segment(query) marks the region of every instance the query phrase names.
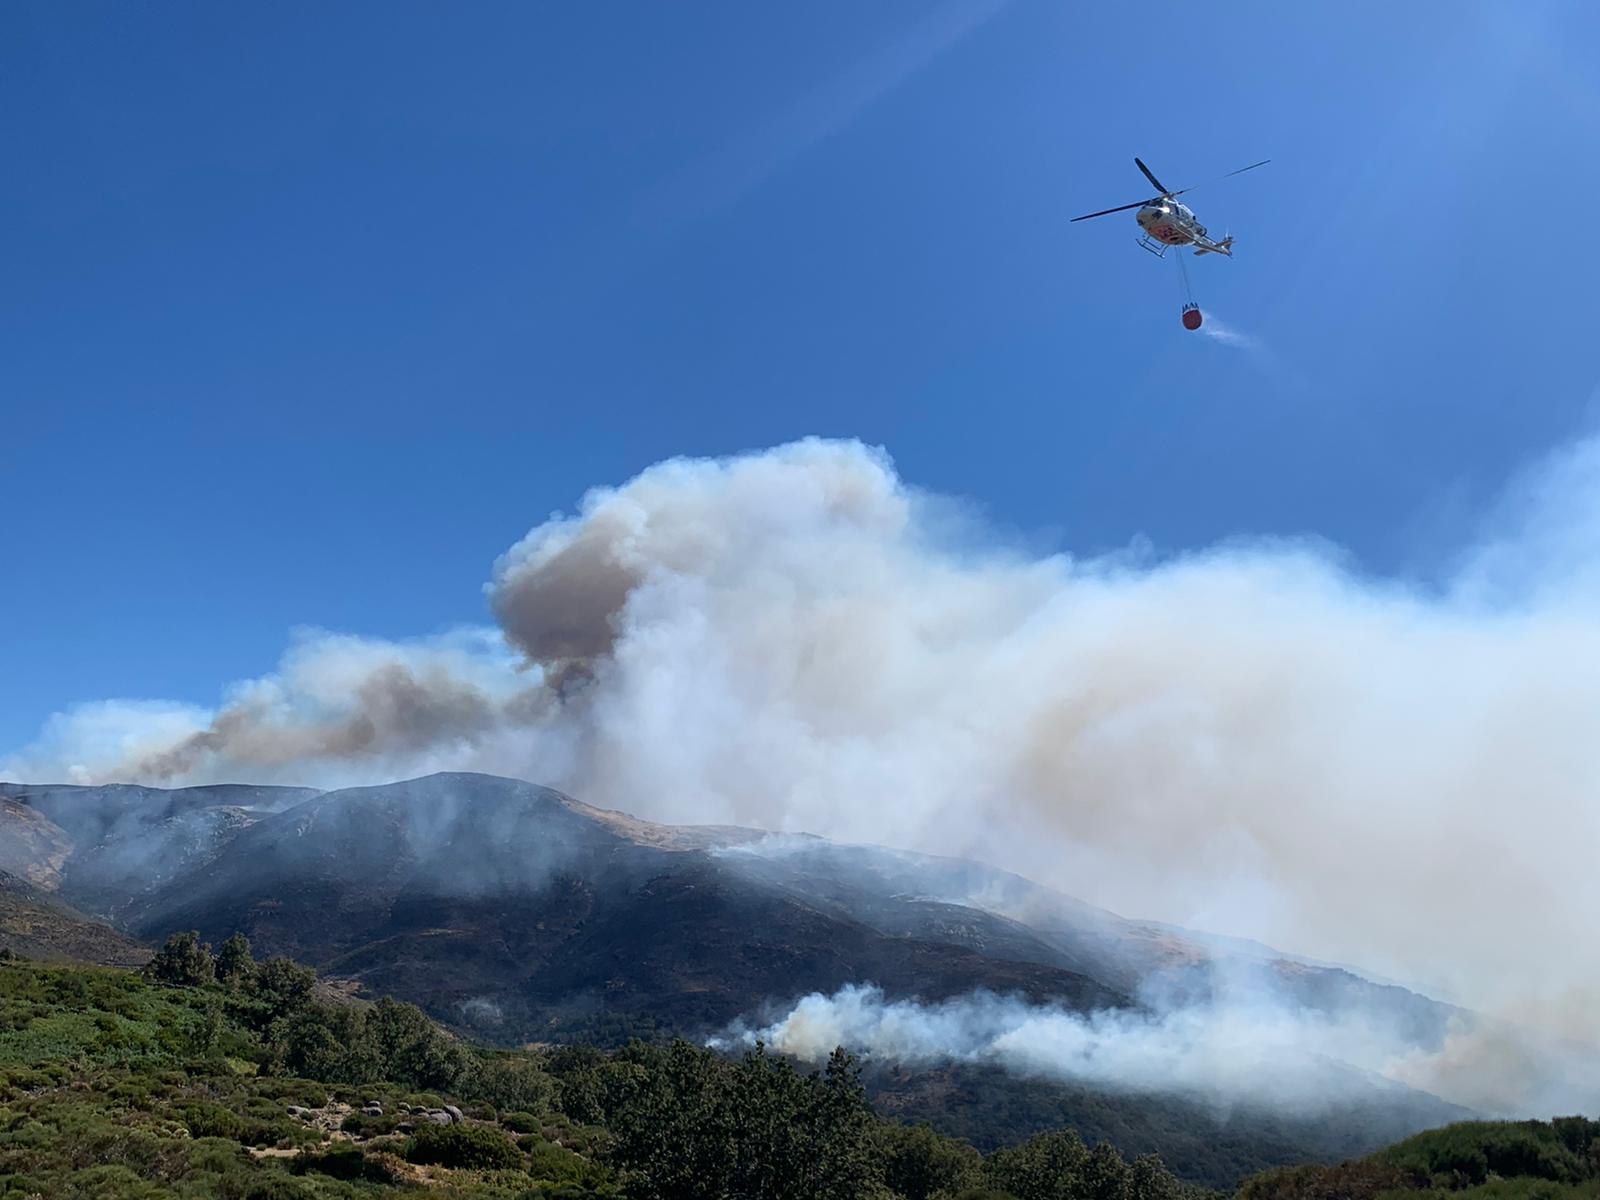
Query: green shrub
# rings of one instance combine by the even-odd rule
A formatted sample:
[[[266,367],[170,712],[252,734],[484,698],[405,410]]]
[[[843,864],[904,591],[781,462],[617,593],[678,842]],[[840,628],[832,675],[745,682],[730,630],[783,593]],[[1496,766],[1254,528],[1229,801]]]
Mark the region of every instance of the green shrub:
[[[187,1158],[189,1169],[223,1174],[242,1164],[247,1164],[252,1161],[248,1151],[234,1140],[208,1137],[195,1140],[191,1145]]]
[[[502,1114],[499,1119],[499,1123],[505,1128],[515,1133],[524,1134],[537,1132],[541,1127],[538,1118],[527,1112],[515,1111]]]
[[[261,1079],[251,1086],[256,1095],[279,1101],[284,1105],[294,1104],[301,1107],[317,1109],[324,1108],[328,1101],[328,1091],[325,1087],[313,1082],[296,1078],[267,1077]]]
[[[112,1099],[124,1101],[129,1107],[142,1109],[150,1107],[153,1094],[149,1081],[141,1079],[123,1081],[115,1085],[109,1093]]]
[[[316,1200],[316,1192],[302,1182],[287,1175],[275,1171],[255,1177],[247,1186],[241,1196],[241,1200]]]
[[[1407,1186],[1417,1180],[1414,1174],[1388,1163],[1365,1161],[1355,1161],[1333,1166],[1307,1165],[1270,1170],[1245,1181],[1236,1194],[1236,1200],[1372,1200],[1393,1194],[1408,1195]]]
[[[405,1145],[405,1158],[412,1163],[483,1169],[517,1168],[523,1164],[522,1154],[516,1143],[501,1130],[482,1125],[451,1125],[447,1126],[424,1126]]]
[[[367,1156],[360,1148],[347,1144],[333,1146],[320,1153],[302,1153],[293,1163],[292,1170],[297,1174],[316,1173],[343,1180],[360,1180],[377,1183],[392,1183],[395,1177],[392,1171],[381,1162]]]
[[[1493,1177],[1526,1177],[1554,1182],[1574,1182],[1588,1175],[1587,1164],[1564,1143],[1578,1132],[1570,1126],[1557,1127],[1538,1121],[1513,1122],[1464,1122],[1416,1135],[1382,1153],[1382,1161],[1429,1176],[1443,1185],[1457,1187],[1482,1183]]]
[[[182,1119],[193,1138],[219,1137],[237,1141],[242,1139],[247,1129],[246,1121],[234,1112],[215,1104],[201,1103],[186,1107],[182,1113]]]
[[[620,1200],[624,1193],[615,1186],[605,1183],[585,1183],[536,1181],[532,1190],[524,1193],[518,1200]]]
[[[400,1119],[396,1116],[388,1114],[366,1114],[352,1111],[341,1123],[341,1130],[359,1138],[369,1138],[379,1136],[393,1132]]]
[[[95,1166],[73,1172],[68,1181],[69,1195],[94,1198],[98,1200],[163,1200],[171,1194],[158,1185],[143,1178],[139,1172],[120,1163]]]
[[[610,1173],[604,1168],[564,1148],[542,1140],[529,1137],[518,1140],[530,1154],[529,1174],[538,1182],[553,1184],[579,1184],[587,1187],[607,1182]]]

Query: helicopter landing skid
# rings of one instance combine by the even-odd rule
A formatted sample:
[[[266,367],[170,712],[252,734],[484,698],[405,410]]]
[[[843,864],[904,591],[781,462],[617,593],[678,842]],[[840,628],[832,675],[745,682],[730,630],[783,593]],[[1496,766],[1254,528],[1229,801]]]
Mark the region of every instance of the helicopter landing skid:
[[[1167,244],[1145,234],[1136,242],[1139,246],[1159,258],[1163,258],[1168,248]]]

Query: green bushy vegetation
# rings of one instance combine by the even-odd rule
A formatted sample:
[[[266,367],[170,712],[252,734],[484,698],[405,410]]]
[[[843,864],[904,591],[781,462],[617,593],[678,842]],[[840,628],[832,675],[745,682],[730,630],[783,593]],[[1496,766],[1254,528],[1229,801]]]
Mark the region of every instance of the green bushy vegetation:
[[[759,1047],[732,1060],[688,1043],[633,1043],[611,1052],[574,1044],[539,1053],[479,1050],[447,1034],[409,1004],[323,1003],[310,971],[284,959],[255,963],[243,938],[232,938],[217,956],[190,934],[171,940],[141,973],[0,961],[0,1200],[314,1200],[396,1196],[466,1200],[1191,1200],[1215,1194],[1179,1182],[1153,1155],[1127,1161],[1107,1143],[1091,1146],[1073,1129],[1054,1129],[984,1155],[965,1141],[874,1113],[854,1061],[840,1050],[820,1071],[807,1072]],[[1267,1171],[1240,1185],[1236,1200],[1394,1200],[1445,1196],[1471,1200],[1600,1200],[1600,1123],[1575,1117],[1548,1122],[1472,1122],[1423,1133],[1361,1160]]]
[[[140,974],[9,961],[0,968],[0,1199],[222,1197],[226,1200],[309,1200],[400,1195],[458,1200],[734,1200],[949,1200],[967,1194],[1031,1200],[1080,1195],[1132,1200],[1189,1194],[1152,1159],[1129,1164],[1108,1148],[1090,1150],[1072,1134],[1049,1135],[987,1160],[963,1141],[881,1118],[870,1108],[854,1061],[839,1051],[822,1071],[806,1072],[760,1048],[731,1060],[685,1042],[632,1044],[612,1052],[570,1045],[546,1054],[478,1050],[447,1034],[409,1004],[329,1004],[316,999],[313,972],[283,959],[255,963],[244,938],[230,938],[217,955],[190,933],[172,938]]]
[[[512,1137],[498,1129],[483,1125],[424,1126],[405,1145],[404,1157],[414,1163],[493,1170],[515,1168],[523,1165],[523,1153]]]
[[[1419,1197],[1452,1197],[1461,1200],[1600,1200],[1600,1122],[1580,1117],[1560,1117],[1552,1121],[1464,1122],[1419,1134],[1367,1158],[1335,1166],[1304,1166],[1265,1173],[1245,1182],[1238,1191],[1239,1200],[1404,1200]]]

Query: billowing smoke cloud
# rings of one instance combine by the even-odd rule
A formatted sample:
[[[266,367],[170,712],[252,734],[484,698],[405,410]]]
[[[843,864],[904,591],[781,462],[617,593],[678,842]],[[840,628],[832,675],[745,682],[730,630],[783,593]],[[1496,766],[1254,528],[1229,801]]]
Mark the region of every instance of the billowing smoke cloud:
[[[97,706],[56,718],[42,741],[0,767],[8,776],[345,783],[453,767],[519,774],[652,819],[743,823],[985,857],[1117,911],[1223,930],[1430,985],[1464,1001],[1591,1035],[1600,992],[1600,950],[1587,921],[1600,907],[1600,809],[1591,796],[1600,772],[1600,446],[1586,442],[1519,482],[1486,543],[1466,550],[1450,579],[1430,590],[1363,577],[1324,544],[1245,541],[1163,561],[1032,556],[1000,545],[956,505],[905,486],[885,455],[852,442],[808,441],[726,460],[669,462],[585,497],[576,515],[542,523],[497,563],[488,599],[501,628],[404,646],[311,634],[297,641],[275,676],[239,686],[216,714]]]
[[[299,632],[275,675],[234,685],[219,711],[148,702],[104,701],[53,717],[39,743],[2,764],[8,777],[88,783],[123,781],[169,784],[234,780],[297,783],[309,778],[322,785],[358,783],[494,755],[496,740],[537,721],[549,699],[538,675],[521,671],[521,662],[492,631],[478,629],[413,643],[397,643],[310,631]],[[527,760],[520,754],[503,765],[520,765]]]
[[[984,993],[933,1003],[888,999],[878,988],[852,984],[831,995],[811,994],[766,1027],[739,1026],[711,1043],[724,1050],[763,1042],[781,1053],[815,1063],[840,1045],[894,1063],[920,1067],[954,1062],[998,1065],[1016,1073],[1129,1091],[1182,1094],[1224,1106],[1247,1105],[1309,1117],[1349,1104],[1367,1104],[1396,1084],[1414,1087],[1481,1112],[1564,1112],[1594,1105],[1600,1098],[1600,1082],[1566,1079],[1556,1070],[1519,1074],[1525,1063],[1547,1061],[1549,1052],[1522,1033],[1497,1026],[1453,1033],[1441,1049],[1418,1048],[1408,1030],[1370,1011],[1318,1012],[1256,985],[1227,988],[1204,1004],[1077,1012]],[[1505,1070],[1486,1072],[1484,1046],[1495,1044]]]

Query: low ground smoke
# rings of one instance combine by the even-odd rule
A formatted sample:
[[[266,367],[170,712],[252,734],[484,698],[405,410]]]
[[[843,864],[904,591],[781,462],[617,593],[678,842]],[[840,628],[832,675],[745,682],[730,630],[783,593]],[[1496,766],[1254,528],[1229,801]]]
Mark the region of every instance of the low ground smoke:
[[[1006,550],[955,505],[905,486],[884,454],[853,442],[808,441],[724,460],[671,461],[585,497],[576,515],[543,522],[497,564],[488,597],[502,631],[401,646],[318,636],[299,641],[277,675],[239,687],[218,713],[101,705],[56,718],[43,741],[0,766],[9,776],[344,783],[454,767],[516,774],[657,820],[737,822],[986,857],[1115,910],[1214,928],[1445,987],[1456,998],[1592,1034],[1600,958],[1587,918],[1600,907],[1592,781],[1600,777],[1599,448],[1584,443],[1519,482],[1492,537],[1464,551],[1454,577],[1430,592],[1364,578],[1320,543],[1244,541],[1160,562],[1032,556]]]
[[[1268,991],[1234,991],[1202,1005],[1079,1012],[981,993],[935,1003],[888,999],[875,987],[852,984],[831,995],[808,994],[781,1018],[763,1027],[739,1026],[710,1043],[725,1050],[762,1042],[779,1052],[811,1063],[823,1060],[837,1045],[900,1065],[986,1064],[1021,1074],[1125,1091],[1184,1095],[1222,1106],[1255,1106],[1309,1118],[1341,1106],[1369,1103],[1385,1093],[1397,1099],[1403,1084],[1482,1111],[1562,1111],[1596,1100],[1600,1089],[1591,1081],[1586,1092],[1555,1082],[1549,1073],[1522,1081],[1528,1088],[1510,1104],[1486,1085],[1481,1070],[1461,1077],[1451,1070],[1462,1035],[1452,1035],[1445,1048],[1417,1048],[1402,1030],[1366,1012],[1316,1013]],[[1539,1049],[1511,1043],[1515,1033],[1498,1034],[1521,1064]]]

